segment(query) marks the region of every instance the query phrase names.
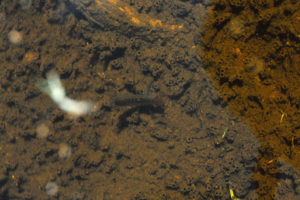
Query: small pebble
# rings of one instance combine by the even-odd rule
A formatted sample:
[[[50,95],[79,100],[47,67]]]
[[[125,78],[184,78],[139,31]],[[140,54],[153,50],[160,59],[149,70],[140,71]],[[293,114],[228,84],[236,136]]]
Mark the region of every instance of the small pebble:
[[[58,154],[61,159],[66,160],[71,156],[71,147],[69,145],[65,144],[60,144],[60,145],[59,149]]]

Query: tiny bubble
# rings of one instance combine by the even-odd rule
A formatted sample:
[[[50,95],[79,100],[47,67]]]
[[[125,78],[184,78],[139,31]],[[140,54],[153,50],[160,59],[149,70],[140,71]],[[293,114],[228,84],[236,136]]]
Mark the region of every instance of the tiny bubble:
[[[13,30],[9,32],[8,37],[10,42],[14,44],[18,44],[22,41],[22,37],[21,33],[15,30]]]
[[[58,185],[54,182],[48,182],[45,188],[47,194],[51,196],[53,196],[57,194],[58,190]]]
[[[41,124],[39,124],[36,129],[37,137],[38,138],[42,139],[47,137],[49,132],[49,129],[47,125],[43,123]]]

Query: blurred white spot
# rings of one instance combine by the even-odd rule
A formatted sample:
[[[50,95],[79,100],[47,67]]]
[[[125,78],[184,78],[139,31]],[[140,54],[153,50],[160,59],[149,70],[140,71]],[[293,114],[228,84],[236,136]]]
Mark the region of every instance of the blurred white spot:
[[[38,125],[36,129],[37,138],[38,138],[42,139],[47,137],[49,132],[49,129],[47,125],[43,123],[42,123]]]
[[[59,149],[58,154],[61,159],[66,160],[71,156],[71,147],[69,145],[65,144],[60,144],[60,145]]]
[[[58,185],[54,182],[48,182],[45,188],[47,194],[51,196],[53,196],[57,194],[58,190]]]
[[[8,37],[10,42],[14,44],[18,44],[22,41],[22,37],[21,33],[15,30],[13,30],[9,32]]]
[[[31,7],[32,1],[33,0],[20,0],[19,3],[22,8],[23,9],[27,9]]]
[[[68,113],[73,116],[76,117],[95,111],[95,103],[94,103],[90,101],[80,101],[74,100],[66,96],[66,93],[64,88],[57,73],[55,71],[51,71],[46,75],[48,80],[44,80],[39,83],[39,85],[40,89],[49,95],[55,103],[57,103],[60,108]]]

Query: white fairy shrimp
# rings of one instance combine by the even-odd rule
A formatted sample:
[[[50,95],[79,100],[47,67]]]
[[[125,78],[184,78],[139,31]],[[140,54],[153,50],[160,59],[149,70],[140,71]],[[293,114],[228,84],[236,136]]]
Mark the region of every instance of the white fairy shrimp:
[[[58,104],[59,108],[71,115],[77,117],[93,112],[95,109],[95,105],[96,104],[91,101],[80,101],[74,100],[66,96],[66,93],[64,88],[57,73],[53,70],[46,75],[47,79],[48,80],[43,80],[38,83],[40,89],[51,97],[52,100],[57,104]]]

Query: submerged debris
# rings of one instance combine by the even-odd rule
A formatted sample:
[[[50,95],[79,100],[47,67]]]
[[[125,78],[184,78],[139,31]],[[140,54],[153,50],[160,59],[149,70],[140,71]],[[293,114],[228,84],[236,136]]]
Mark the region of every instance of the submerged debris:
[[[66,96],[66,93],[64,88],[62,85],[58,75],[55,71],[50,71],[47,75],[47,80],[43,80],[38,83],[40,89],[49,95],[54,102],[57,103],[60,108],[75,117],[77,117],[90,113],[95,110],[95,103],[94,103],[90,101],[80,101],[74,100]]]
[[[118,96],[112,98],[114,105],[119,106],[154,106],[161,107],[163,106],[163,102],[160,96],[151,94],[152,95],[141,95],[135,94],[137,95],[131,94],[130,95]]]

